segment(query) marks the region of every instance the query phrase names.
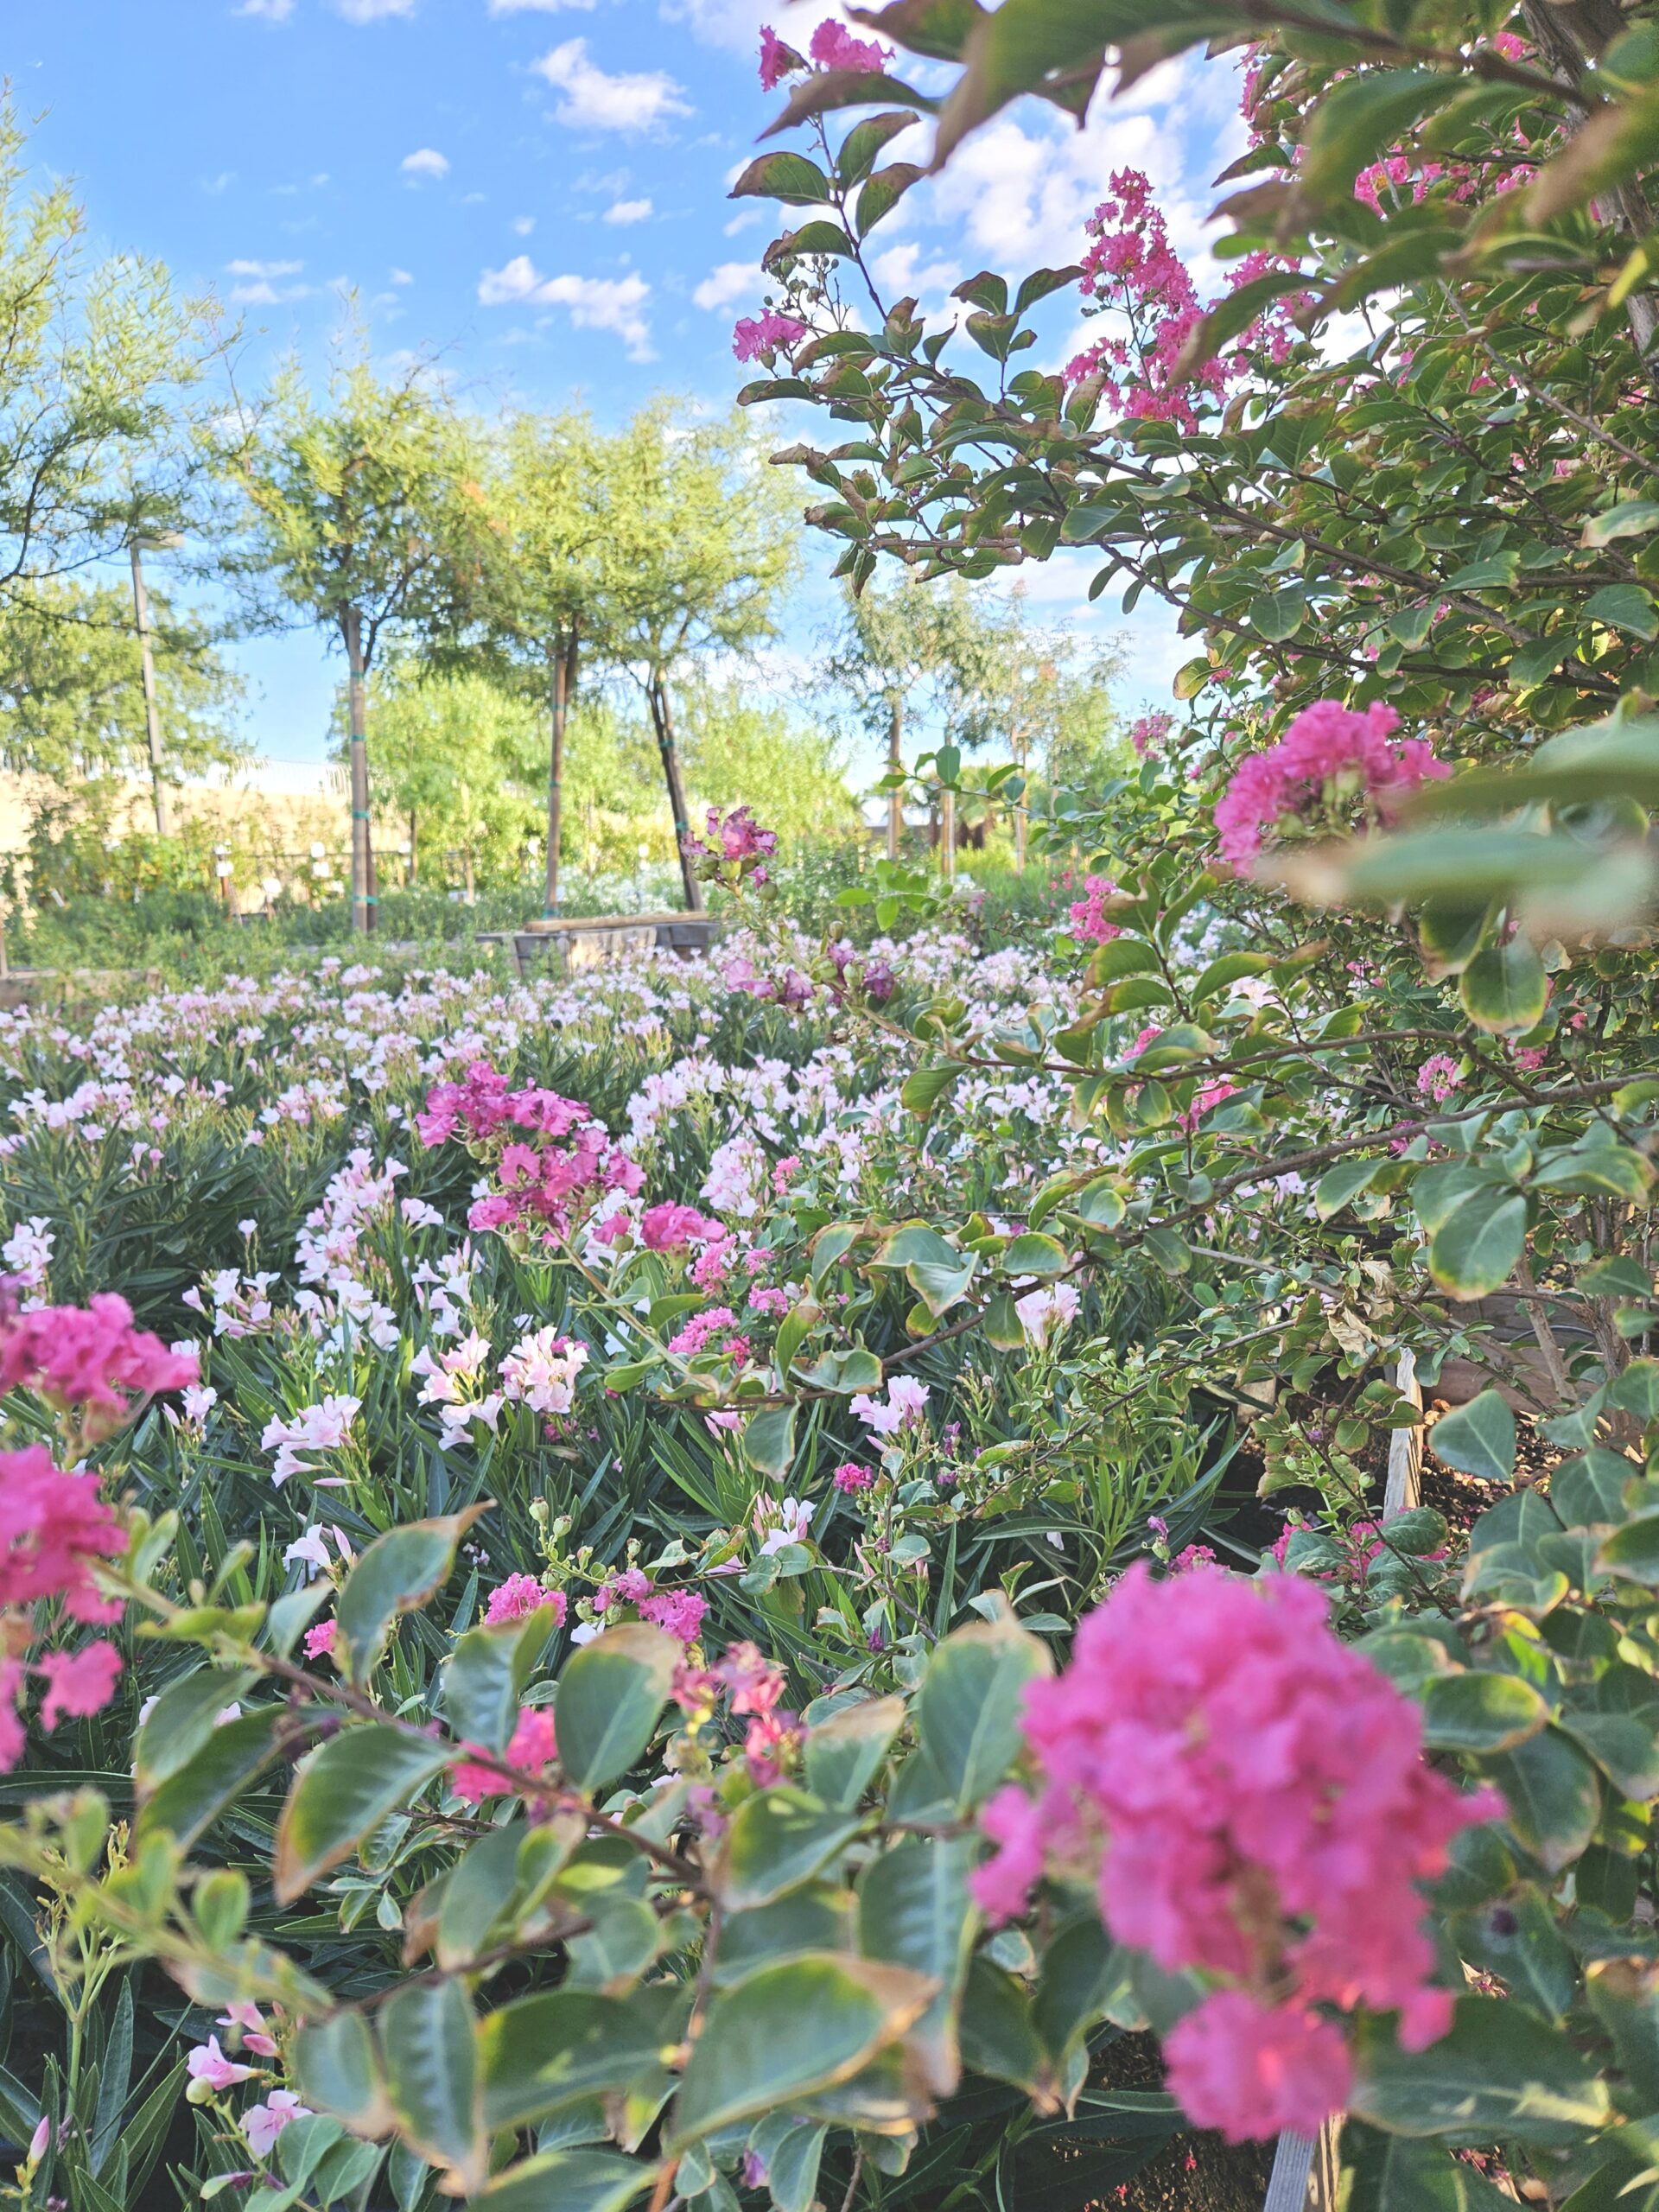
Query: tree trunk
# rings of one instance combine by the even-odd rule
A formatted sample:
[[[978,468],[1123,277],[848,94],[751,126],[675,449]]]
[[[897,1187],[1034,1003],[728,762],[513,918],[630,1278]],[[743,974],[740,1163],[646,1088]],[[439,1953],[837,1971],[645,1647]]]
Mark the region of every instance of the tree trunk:
[[[577,677],[578,636],[575,630],[555,653],[552,660],[550,766],[544,887],[544,917],[556,917],[560,903],[559,877],[562,830],[563,760],[567,718]]]
[[[371,846],[365,672],[362,658],[360,610],[348,604],[340,610],[340,622],[348,661],[348,719],[352,835],[351,904],[353,933],[367,934],[372,925],[373,895],[370,878]]]
[[[407,881],[410,888],[416,887],[417,879],[416,810],[411,806],[409,816],[410,856],[407,874]]]
[[[169,834],[169,817],[163,774],[163,766],[156,678],[140,548],[136,539],[130,548],[130,565],[137,632],[140,646],[142,688],[145,710],[148,752],[157,836],[165,837]]]
[[[954,880],[957,862],[957,831],[956,792],[947,788],[941,795],[941,847],[943,872],[948,880]]]
[[[1021,783],[1020,793],[1014,809],[1014,830],[1016,874],[1023,874],[1026,869],[1028,826],[1028,810],[1027,790],[1029,750],[1021,732],[1015,744],[1016,758],[1019,763]]]
[[[896,785],[889,793],[887,840],[887,857],[894,862],[899,858],[903,830],[903,791]],[[890,701],[890,716],[888,746],[888,766],[891,772],[899,772],[902,767],[903,701],[895,695]]]
[[[671,706],[665,683],[660,676],[653,676],[647,692],[667,789],[687,911],[702,913],[705,909],[702,889],[685,847],[690,833],[688,810],[677,752]]]
[[[475,904],[475,878],[473,850],[469,842],[463,849],[463,878],[465,901],[469,906]]]

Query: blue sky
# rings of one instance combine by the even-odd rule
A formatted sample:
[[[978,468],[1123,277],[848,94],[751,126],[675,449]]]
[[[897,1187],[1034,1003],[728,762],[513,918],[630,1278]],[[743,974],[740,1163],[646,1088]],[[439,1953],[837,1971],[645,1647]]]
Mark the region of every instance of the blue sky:
[[[290,346],[321,373],[346,287],[357,291],[378,357],[437,353],[473,406],[585,404],[608,423],[662,390],[724,407],[743,378],[730,353],[731,322],[755,302],[768,208],[726,197],[773,104],[757,87],[753,54],[763,19],[802,48],[825,0],[766,5],[764,0],[6,0],[6,64],[41,168],[78,180],[95,245],[160,256],[189,289],[212,288],[245,327],[242,375],[253,382]],[[1134,164],[1153,175],[1179,248],[1199,257],[1211,179],[1242,148],[1229,69],[1189,63],[1160,70],[1078,133],[1030,105],[979,132],[942,177],[914,192],[880,233],[887,281],[936,309],[958,279],[986,265],[1012,272],[1071,258],[1110,170]],[[267,757],[294,763],[321,760],[335,667],[315,635],[299,633],[236,648],[250,681],[249,728]],[[1084,604],[1088,567],[1076,561],[1021,572],[1045,615],[1129,635],[1135,663],[1127,697],[1160,696],[1183,652],[1161,617]],[[789,651],[809,655],[825,601],[809,583],[789,625]],[[1073,327],[1062,304],[1052,322],[1053,358],[1064,358]],[[809,533],[805,566],[820,579],[834,556]]]

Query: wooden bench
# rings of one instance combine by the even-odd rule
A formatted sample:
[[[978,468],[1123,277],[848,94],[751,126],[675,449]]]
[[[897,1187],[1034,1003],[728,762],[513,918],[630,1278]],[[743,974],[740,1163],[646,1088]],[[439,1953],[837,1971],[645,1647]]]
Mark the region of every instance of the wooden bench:
[[[516,931],[476,931],[477,941],[509,946],[521,979],[538,971],[571,974],[615,965],[651,950],[669,950],[686,958],[708,950],[723,931],[721,920],[704,915],[677,911],[651,913],[549,918],[534,921]]]

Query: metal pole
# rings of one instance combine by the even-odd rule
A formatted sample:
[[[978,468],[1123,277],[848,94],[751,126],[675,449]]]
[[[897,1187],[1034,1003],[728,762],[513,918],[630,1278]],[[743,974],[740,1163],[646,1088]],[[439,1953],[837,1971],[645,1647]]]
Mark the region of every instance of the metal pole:
[[[135,538],[129,546],[137,630],[140,648],[143,691],[145,707],[148,750],[157,836],[166,838],[171,831],[162,770],[163,766],[156,687],[139,541]]]
[[[372,893],[370,879],[370,822],[366,740],[365,691],[361,657],[361,619],[359,608],[348,605],[341,610],[341,626],[348,658],[348,711],[352,842],[352,927],[353,934],[366,934],[371,927]]]

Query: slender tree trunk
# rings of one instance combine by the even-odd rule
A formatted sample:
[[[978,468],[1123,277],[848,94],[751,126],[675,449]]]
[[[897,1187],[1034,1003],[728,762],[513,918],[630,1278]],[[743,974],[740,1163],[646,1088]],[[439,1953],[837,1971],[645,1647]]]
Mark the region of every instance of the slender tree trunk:
[[[140,646],[142,688],[145,710],[148,752],[156,831],[160,837],[168,836],[170,826],[165,783],[155,670],[140,548],[136,539],[130,547],[130,566],[137,632]]]
[[[562,834],[562,792],[563,750],[568,714],[577,678],[578,635],[574,630],[553,656],[551,669],[551,716],[543,912],[548,918],[557,915],[560,901],[559,874]]]
[[[685,848],[690,833],[689,816],[675,740],[671,705],[665,683],[660,676],[653,676],[647,694],[658,739],[671,810],[686,907],[692,913],[706,911],[702,887]]]
[[[887,840],[887,857],[894,862],[899,858],[903,830],[903,794],[901,787],[896,786],[889,793]],[[890,701],[890,716],[888,739],[888,768],[896,774],[902,767],[903,701],[896,694]]]
[[[340,609],[340,620],[348,662],[348,719],[352,835],[352,928],[354,934],[367,934],[372,925],[373,891],[371,882],[371,849],[365,671],[362,658],[360,610],[348,604]]]
[[[469,842],[463,849],[463,880],[466,903],[470,906],[475,903],[475,878],[473,850]]]
[[[411,806],[409,815],[410,857],[407,878],[409,887],[415,888],[417,881],[416,810]]]
[[[943,871],[947,879],[954,880],[957,866],[957,830],[956,795],[954,791],[947,789],[941,794],[941,850]]]
[[[1020,794],[1014,810],[1014,825],[1016,874],[1022,875],[1026,869],[1028,827],[1028,810],[1027,789],[1028,772],[1029,749],[1022,732],[1016,740],[1015,751],[1020,767],[1021,784]]]

